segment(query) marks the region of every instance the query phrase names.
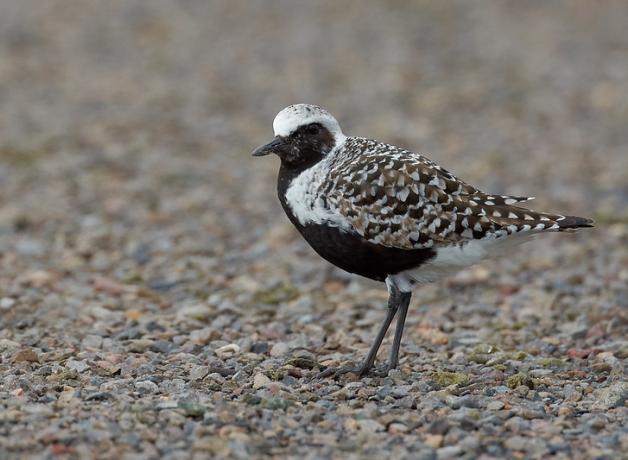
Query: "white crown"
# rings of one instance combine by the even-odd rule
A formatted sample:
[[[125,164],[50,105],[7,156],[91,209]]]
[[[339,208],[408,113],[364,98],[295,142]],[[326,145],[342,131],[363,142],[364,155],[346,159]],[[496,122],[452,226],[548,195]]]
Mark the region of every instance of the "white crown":
[[[287,107],[278,113],[273,122],[274,135],[283,137],[288,136],[301,126],[313,123],[319,123],[325,127],[334,137],[337,147],[343,143],[346,137],[342,132],[336,119],[328,112],[319,106],[306,104],[296,104]]]

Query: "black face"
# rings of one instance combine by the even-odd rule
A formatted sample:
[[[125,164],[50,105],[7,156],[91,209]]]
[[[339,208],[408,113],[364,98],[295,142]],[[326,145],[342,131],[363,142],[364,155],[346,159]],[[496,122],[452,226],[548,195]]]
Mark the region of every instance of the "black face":
[[[301,126],[287,137],[276,136],[274,140],[267,144],[260,147],[253,152],[253,156],[262,156],[271,153],[277,154],[281,159],[283,167],[306,167],[319,161],[334,147],[335,141],[333,135],[324,126],[319,123],[312,123],[310,124]]]

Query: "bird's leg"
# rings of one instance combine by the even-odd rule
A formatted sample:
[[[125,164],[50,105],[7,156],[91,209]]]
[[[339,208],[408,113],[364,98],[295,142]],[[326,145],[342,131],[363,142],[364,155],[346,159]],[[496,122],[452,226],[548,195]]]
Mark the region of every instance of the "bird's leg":
[[[412,293],[410,292],[399,292],[399,310],[397,318],[397,323],[392,347],[387,368],[387,370],[395,369],[397,367],[402,336],[408,309]]]
[[[317,379],[332,376],[339,376],[348,373],[354,373],[360,376],[364,376],[370,371],[374,364],[377,353],[394,317],[400,306],[405,306],[405,310],[403,316],[404,320],[401,323],[401,330],[403,330],[403,324],[407,311],[407,307],[409,302],[410,294],[400,292],[397,287],[392,284],[388,284],[389,290],[389,295],[387,313],[386,317],[367,356],[361,365],[336,368],[329,368],[317,375]],[[398,333],[400,342],[402,333]],[[395,338],[395,343],[397,343],[397,332]],[[398,354],[399,343],[397,344],[397,354]],[[400,327],[398,321],[397,330]],[[407,296],[407,301],[404,297]]]

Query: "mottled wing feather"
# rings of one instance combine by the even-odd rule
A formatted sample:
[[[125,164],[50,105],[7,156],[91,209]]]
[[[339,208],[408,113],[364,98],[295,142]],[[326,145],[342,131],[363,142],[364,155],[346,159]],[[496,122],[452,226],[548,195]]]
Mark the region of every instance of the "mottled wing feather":
[[[538,213],[511,205],[531,199],[526,197],[487,194],[460,180],[425,157],[396,147],[361,138],[349,138],[345,146],[346,152],[331,169],[328,184],[324,193],[330,206],[348,222],[352,230],[371,242],[391,247],[410,249],[455,245],[474,239],[497,238],[521,231],[539,231],[549,229],[559,229],[558,221],[562,216]]]

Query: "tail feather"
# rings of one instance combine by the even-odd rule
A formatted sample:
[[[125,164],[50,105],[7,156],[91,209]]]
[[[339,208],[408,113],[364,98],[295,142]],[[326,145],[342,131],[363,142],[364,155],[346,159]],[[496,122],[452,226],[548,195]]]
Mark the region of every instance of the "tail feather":
[[[562,216],[558,218],[557,217],[556,222],[559,226],[559,231],[571,229],[580,228],[594,227],[594,222],[592,219],[574,216]]]

